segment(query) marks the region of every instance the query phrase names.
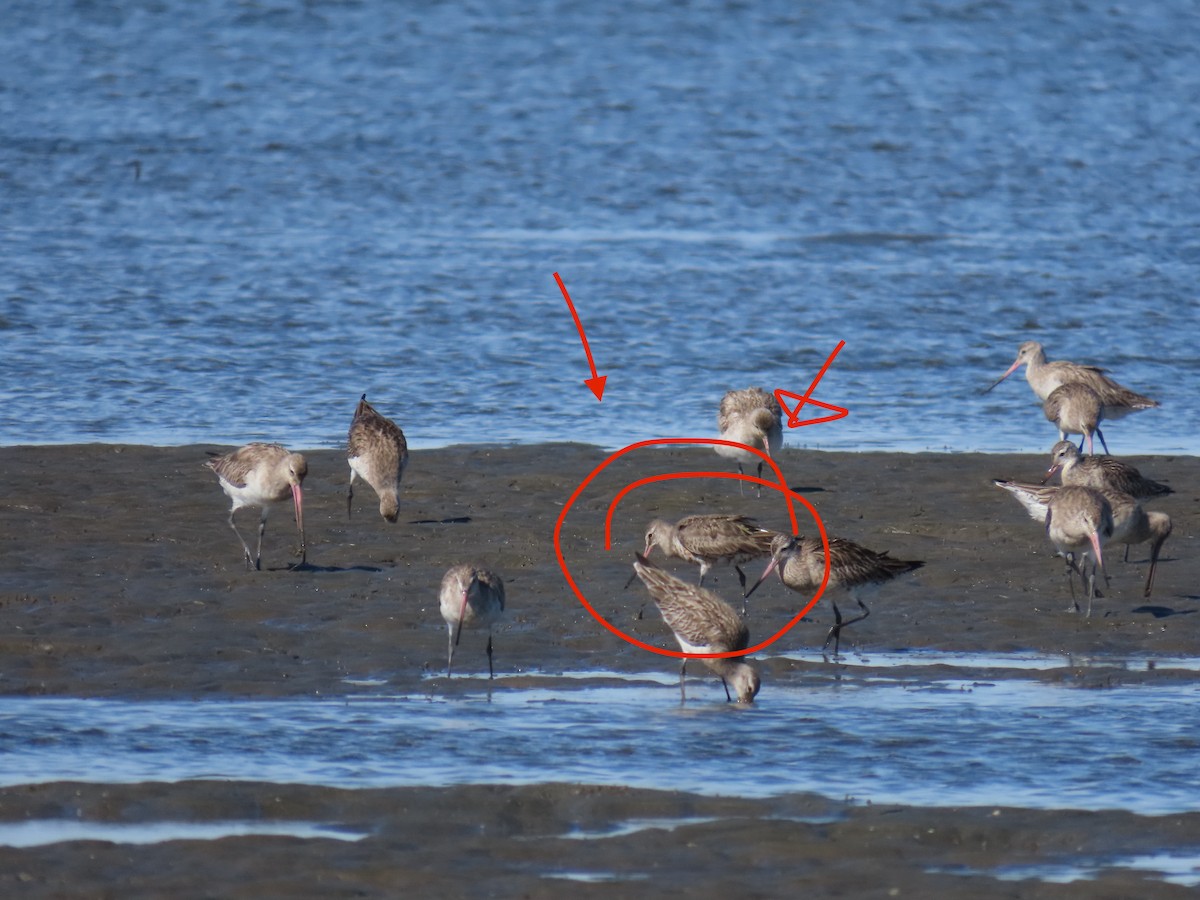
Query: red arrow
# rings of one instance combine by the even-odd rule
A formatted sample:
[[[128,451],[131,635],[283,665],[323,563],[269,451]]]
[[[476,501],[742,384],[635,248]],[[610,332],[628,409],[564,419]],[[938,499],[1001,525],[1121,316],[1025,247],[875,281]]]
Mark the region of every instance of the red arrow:
[[[563,281],[556,271],[554,277],[563,294],[576,326],[588,361],[592,377],[583,381],[596,397],[598,401],[602,401],[607,376],[598,376],[594,361],[581,320],[573,304]]]
[[[849,415],[848,409],[813,399],[811,395],[836,356],[845,344],[844,339],[834,349],[804,394],[800,395],[778,388],[774,393],[787,417],[788,428],[793,428],[836,420]],[[806,403],[831,411],[830,415],[804,420],[799,419],[800,410]],[[785,398],[799,401],[794,408],[788,408]]]

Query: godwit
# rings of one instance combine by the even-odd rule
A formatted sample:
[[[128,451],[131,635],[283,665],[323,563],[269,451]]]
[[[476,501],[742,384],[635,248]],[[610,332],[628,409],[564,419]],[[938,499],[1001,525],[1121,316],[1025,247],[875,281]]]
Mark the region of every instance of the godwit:
[[[886,552],[878,553],[845,539],[829,536],[830,559],[828,588],[840,588],[846,591],[862,610],[861,615],[844,621],[836,602],[830,601],[836,618],[822,647],[823,652],[833,640],[835,657],[840,647],[840,632],[845,627],[866,618],[871,613],[859,594],[923,566],[923,561],[904,561],[889,556]],[[804,595],[811,595],[821,586],[825,573],[825,551],[821,539],[777,534],[772,543],[772,558],[762,575],[746,595],[751,593],[776,570],[781,581],[787,587]]]
[[[718,563],[732,564],[738,576],[742,591],[745,591],[745,575],[740,566],[749,561],[770,555],[772,540],[776,533],[760,527],[753,519],[740,515],[705,514],[685,517],[675,524],[656,518],[647,525],[644,554],[648,558],[655,547],[660,548],[666,556],[682,559],[700,565],[700,585],[711,567]]]
[[[501,617],[505,606],[505,592],[503,582],[497,574],[482,566],[461,563],[453,566],[444,574],[440,590],[440,612],[448,628],[448,657],[447,676],[451,674],[453,656],[464,626],[482,625],[488,627],[488,641],[486,651],[489,664],[489,677],[494,678],[493,660],[492,627]]]
[[[389,522],[396,522],[398,515],[398,493],[402,476],[408,462],[407,444],[402,430],[391,421],[377,412],[366,400],[366,394],[362,394],[349,430],[347,455],[351,472],[347,503],[347,513],[350,517],[355,477],[360,477],[374,489],[379,499],[380,514]]]
[[[745,650],[749,644],[749,631],[734,609],[709,590],[686,583],[654,565],[643,555],[637,553],[634,569],[660,610],[665,622],[673,632],[682,650],[687,653],[721,653]],[[720,658],[703,658],[702,662],[721,678],[728,700],[732,700],[728,685],[733,684],[738,703],[752,703],[761,686],[758,674],[741,656]],[[687,658],[684,657],[680,669],[681,700],[686,700],[685,677]]]
[[[1100,545],[1112,536],[1114,527],[1112,507],[1104,494],[1087,487],[1068,486],[1059,489],[1048,501],[1045,522],[1047,535],[1067,561],[1067,575],[1072,595],[1072,604],[1067,611],[1078,611],[1078,606],[1074,599],[1072,570],[1078,572],[1082,583],[1086,582],[1088,603],[1085,617],[1089,617],[1095,592],[1095,581],[1097,569],[1104,575],[1107,582]],[[1090,575],[1085,573],[1089,554],[1093,559]],[[1076,559],[1077,555],[1082,559],[1082,566]]]
[[[1064,440],[1055,444],[1051,450],[1051,465],[1045,476],[1046,481],[1061,469],[1061,480],[1064,485],[1076,485],[1120,491],[1138,499],[1146,499],[1173,493],[1172,489],[1168,486],[1144,477],[1136,467],[1109,456],[1082,456],[1072,441]]]
[[[1078,382],[1070,382],[1061,385],[1053,390],[1043,402],[1043,411],[1047,420],[1055,424],[1059,431],[1060,440],[1065,440],[1069,434],[1082,434],[1081,446],[1086,439],[1089,455],[1093,452],[1093,432],[1099,437],[1107,454],[1108,450],[1103,434],[1098,426],[1103,417],[1103,407],[1098,394],[1086,385]]]
[[[1029,341],[1020,345],[1016,360],[1002,376],[983,392],[989,391],[1006,378],[1020,366],[1026,364],[1026,379],[1040,400],[1045,401],[1054,390],[1062,384],[1074,382],[1085,384],[1098,395],[1104,408],[1104,417],[1111,421],[1133,412],[1159,406],[1158,402],[1127,389],[1106,376],[1102,368],[1065,361],[1047,362],[1044,350],[1039,342]]]
[[[206,464],[217,474],[221,486],[232,502],[229,518],[229,523],[243,546],[247,569],[261,570],[261,547],[270,505],[292,498],[300,542],[301,565],[306,564],[306,547],[303,523],[302,498],[302,483],[307,471],[306,459],[300,454],[292,452],[277,444],[251,443],[227,454],[209,459]],[[245,506],[256,506],[261,508],[257,551],[252,560],[250,549],[236,526],[234,517],[237,510]]]
[[[1150,597],[1152,590],[1157,562],[1163,545],[1172,532],[1172,520],[1164,513],[1144,510],[1138,500],[1126,493],[1109,489],[1103,489],[1099,491],[1109,503],[1113,524],[1110,541],[1125,544],[1125,560],[1128,560],[1129,546],[1136,544],[1150,542],[1150,568],[1143,592],[1143,597]]]
[[[765,452],[773,459],[779,452],[783,443],[781,416],[782,410],[774,395],[756,387],[741,390],[730,390],[722,397],[717,418],[721,439],[738,442]],[[744,474],[743,464],[757,464],[758,478],[762,476],[763,460],[755,454],[740,448],[718,445],[713,447],[719,455],[737,461],[739,474]],[[761,496],[761,485],[758,485],[758,496]]]
[[[1128,548],[1134,544],[1151,542],[1151,566],[1143,596],[1149,596],[1152,589],[1156,565],[1162,545],[1173,530],[1171,519],[1164,513],[1143,510],[1138,499],[1127,493],[1111,488],[1076,484],[1069,487],[1083,487],[1098,492],[1108,504],[1112,521],[1111,532],[1102,536],[1104,542],[1125,543],[1125,560],[1128,561]],[[1026,484],[996,479],[995,484],[1009,492],[1025,508],[1032,519],[1042,524],[1046,521],[1050,503],[1065,487]],[[1074,450],[1074,444],[1062,442]]]

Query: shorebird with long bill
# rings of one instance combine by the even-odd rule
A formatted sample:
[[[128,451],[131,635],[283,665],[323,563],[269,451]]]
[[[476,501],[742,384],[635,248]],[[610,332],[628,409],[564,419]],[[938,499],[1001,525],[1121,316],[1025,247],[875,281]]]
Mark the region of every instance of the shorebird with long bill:
[[[350,517],[354,483],[356,476],[367,482],[378,495],[380,514],[387,522],[397,522],[400,483],[408,461],[408,448],[403,431],[392,421],[378,413],[367,401],[364,393],[358,404],[349,430],[347,456],[351,472],[347,500],[347,516]]]
[[[749,645],[749,631],[744,621],[729,604],[709,590],[683,581],[657,567],[641,554],[637,554],[634,569],[662,614],[664,621],[674,634],[684,653],[724,653],[745,650]],[[760,679],[757,671],[740,656],[716,658],[702,658],[701,662],[721,679],[728,700],[732,700],[729,689],[732,684],[739,703],[752,703],[760,688]],[[688,658],[681,660],[680,679],[681,701],[686,700],[685,677]]]
[[[503,581],[494,571],[480,565],[461,563],[453,566],[445,573],[441,584],[439,597],[440,613],[448,628],[448,653],[447,676],[451,675],[453,657],[464,627],[488,627],[487,653],[490,678],[494,678],[492,628],[501,618],[505,608],[505,591]]]
[[[742,390],[730,390],[723,397],[719,406],[717,420],[720,437],[725,440],[737,442],[764,452],[773,460],[779,453],[783,445],[782,410],[775,396],[756,386]],[[714,450],[723,457],[737,461],[739,474],[744,474],[744,464],[757,464],[757,474],[761,479],[764,462],[757,454],[741,448],[714,444]],[[761,496],[761,485],[758,485],[758,496]],[[739,480],[739,490],[744,487]]]
[[[1099,424],[1102,420],[1104,407],[1095,391],[1083,383],[1071,382],[1056,387],[1043,403],[1043,411],[1046,418],[1058,428],[1060,440],[1065,440],[1070,434],[1080,434],[1082,438],[1080,450],[1085,440],[1089,454],[1093,452],[1093,433],[1099,438],[1107,454],[1108,448]]]
[[[1110,456],[1083,456],[1071,440],[1062,440],[1051,447],[1051,464],[1042,483],[1049,480],[1056,472],[1061,472],[1062,485],[1078,485],[1095,488],[1120,491],[1140,500],[1172,494],[1174,490],[1166,485],[1143,476],[1136,467]]]
[[[983,392],[988,393],[1022,365],[1026,366],[1026,379],[1040,401],[1044,402],[1056,388],[1068,383],[1082,383],[1096,393],[1103,407],[1104,419],[1115,420],[1130,413],[1160,406],[1157,401],[1126,388],[1104,374],[1105,370],[1097,366],[1082,365],[1067,361],[1047,361],[1043,346],[1035,341],[1027,341],[1020,345],[1016,359],[1005,373]]]
[[[303,522],[302,483],[307,473],[307,464],[303,455],[288,450],[279,444],[251,443],[227,454],[214,456],[205,464],[217,474],[221,488],[232,502],[228,521],[243,547],[246,565],[249,570],[261,570],[261,550],[269,506],[292,499],[300,543],[300,565],[306,564],[306,546]],[[247,543],[236,526],[235,513],[245,505],[261,508],[257,548],[253,558]]]
[[[1101,543],[1121,543],[1125,545],[1124,561],[1128,561],[1128,552],[1131,544],[1150,543],[1150,567],[1143,593],[1144,598],[1150,596],[1162,546],[1173,530],[1173,525],[1169,516],[1160,512],[1143,510],[1139,499],[1129,494],[1109,487],[1075,484],[1063,486],[1030,484],[997,479],[994,483],[1011,494],[1026,510],[1032,519],[1043,524],[1047,521],[1052,501],[1066,488],[1090,490],[1100,495],[1107,505],[1111,527],[1099,531]],[[1074,451],[1074,445],[1063,441]]]
[[[860,595],[924,565],[924,561],[909,561],[893,558],[886,552],[878,553],[846,539],[829,536],[829,578],[826,588],[843,589],[860,606],[861,614],[851,619],[844,619],[836,602],[831,600],[835,620],[822,647],[823,652],[832,640],[835,655],[839,653],[841,629],[869,617],[870,611]],[[747,597],[774,572],[778,573],[780,580],[786,587],[803,595],[813,595],[825,578],[825,550],[823,542],[818,538],[777,534],[772,543],[772,556],[764,572],[747,593]]]
[[[643,555],[649,558],[654,547],[661,549],[665,556],[685,560],[700,565],[699,585],[703,585],[704,577],[713,566],[720,563],[734,565],[743,593],[746,586],[745,574],[740,567],[744,563],[771,555],[771,541],[777,533],[759,526],[755,520],[742,515],[700,514],[686,517],[673,524],[662,519],[654,519],[647,526]]]
[[[1078,612],[1078,605],[1074,599],[1072,571],[1077,572],[1086,586],[1087,602],[1085,617],[1089,617],[1096,592],[1096,577],[1098,570],[1108,580],[1104,567],[1101,545],[1112,536],[1114,527],[1111,504],[1102,493],[1086,487],[1069,486],[1061,488],[1049,499],[1045,521],[1047,535],[1067,561],[1067,575],[1072,595],[1072,604],[1067,611]],[[1089,573],[1086,568],[1090,555],[1092,563]]]

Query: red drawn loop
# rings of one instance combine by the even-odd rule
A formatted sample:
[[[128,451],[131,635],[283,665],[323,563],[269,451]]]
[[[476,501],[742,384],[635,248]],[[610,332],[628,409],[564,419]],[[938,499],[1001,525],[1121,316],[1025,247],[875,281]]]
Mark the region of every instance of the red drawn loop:
[[[721,439],[691,438],[664,438],[634,443],[612,454],[599,464],[580,484],[565,504],[555,524],[553,542],[558,562],[568,583],[583,606],[610,632],[635,646],[660,655],[681,658],[716,658],[745,656],[766,648],[783,636],[813,608],[825,590],[829,579],[829,540],[823,523],[815,508],[808,500],[789,489],[777,464],[763,451],[740,443]],[[636,449],[665,444],[699,444],[713,446],[721,445],[741,448],[758,455],[774,472],[778,480],[772,481],[748,475],[710,471],[670,473],[648,477],[625,486],[610,503],[605,523],[605,550],[611,550],[611,525],[616,506],[625,495],[638,488],[655,482],[686,478],[712,478],[735,479],[765,486],[781,493],[787,505],[793,534],[799,533],[793,501],[799,501],[810,513],[820,533],[825,552],[825,568],[822,583],[810,601],[777,632],[767,639],[745,650],[721,653],[688,653],[648,644],[618,629],[592,606],[570,572],[561,548],[561,531],[567,515],[575,502],[595,477],[615,460]],[[810,394],[820,378],[819,374],[809,389]]]

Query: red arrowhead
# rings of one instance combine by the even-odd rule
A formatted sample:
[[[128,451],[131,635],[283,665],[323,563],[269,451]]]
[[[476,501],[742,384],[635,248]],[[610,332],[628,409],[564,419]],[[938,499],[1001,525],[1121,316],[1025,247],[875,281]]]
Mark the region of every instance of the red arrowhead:
[[[813,399],[811,395],[838,353],[846,343],[842,340],[835,348],[811,383],[805,394],[801,395],[781,389],[774,390],[775,397],[786,414],[788,427],[793,428],[832,421],[849,415],[848,409]],[[798,417],[804,404],[810,404],[832,412],[828,415],[802,420]],[[798,401],[794,407],[788,407],[785,397]]]
[[[577,329],[585,352],[592,377],[584,380],[586,384],[596,397],[598,401],[602,401],[605,384],[607,376],[599,376],[582,323],[573,303],[561,278],[556,271],[554,277],[559,286],[570,311]]]
[[[602,401],[607,376],[599,376],[584,380],[585,383],[594,394],[598,401]]]

